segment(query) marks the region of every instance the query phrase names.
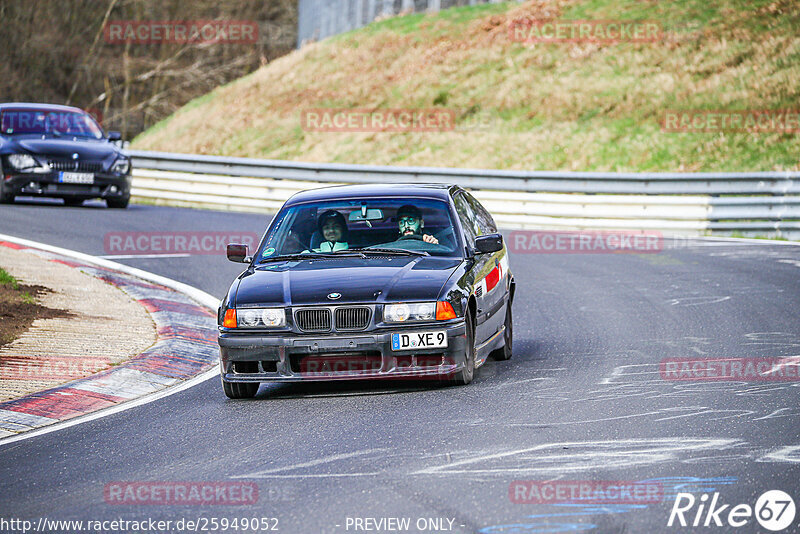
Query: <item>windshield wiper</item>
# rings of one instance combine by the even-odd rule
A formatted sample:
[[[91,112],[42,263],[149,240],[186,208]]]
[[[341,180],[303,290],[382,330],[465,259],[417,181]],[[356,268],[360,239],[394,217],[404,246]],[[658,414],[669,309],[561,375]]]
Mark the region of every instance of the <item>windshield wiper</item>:
[[[349,249],[354,250],[364,253],[374,253],[384,255],[389,254],[407,256],[431,256],[427,251],[421,251],[401,249],[374,247],[370,247],[366,248],[361,248]]]
[[[286,261],[311,259],[328,258],[338,258],[350,256],[359,257],[366,257],[360,252],[351,252],[347,250],[341,250],[343,251],[331,252],[316,252],[289,254],[263,258],[259,260],[258,264],[260,264],[277,261]]]

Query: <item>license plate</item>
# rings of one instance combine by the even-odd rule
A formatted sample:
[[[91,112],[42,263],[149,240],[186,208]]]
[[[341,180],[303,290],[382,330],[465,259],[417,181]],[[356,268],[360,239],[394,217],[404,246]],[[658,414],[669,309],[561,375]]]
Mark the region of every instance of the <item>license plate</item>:
[[[65,171],[61,171],[59,174],[59,179],[57,180],[61,183],[82,184],[94,184],[94,174],[92,173],[69,172]]]
[[[392,349],[396,351],[423,349],[447,348],[447,335],[445,331],[425,331],[427,332],[392,333]]]

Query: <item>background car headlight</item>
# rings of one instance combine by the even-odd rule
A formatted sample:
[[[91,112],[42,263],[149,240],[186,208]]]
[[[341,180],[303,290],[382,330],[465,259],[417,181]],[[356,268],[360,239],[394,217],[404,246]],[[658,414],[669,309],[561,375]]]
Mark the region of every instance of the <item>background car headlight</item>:
[[[121,158],[116,161],[113,165],[111,171],[115,173],[122,174],[127,174],[130,169],[130,160]]]
[[[10,165],[16,169],[19,170],[31,169],[39,166],[38,162],[31,156],[27,154],[12,154],[6,157]]]
[[[282,327],[286,324],[284,308],[253,308],[251,309],[237,309],[236,314],[238,327],[249,328],[273,328]]]
[[[436,302],[427,302],[425,303],[411,303],[389,304],[384,307],[384,322],[390,322],[425,321],[430,320],[434,320],[436,309]]]

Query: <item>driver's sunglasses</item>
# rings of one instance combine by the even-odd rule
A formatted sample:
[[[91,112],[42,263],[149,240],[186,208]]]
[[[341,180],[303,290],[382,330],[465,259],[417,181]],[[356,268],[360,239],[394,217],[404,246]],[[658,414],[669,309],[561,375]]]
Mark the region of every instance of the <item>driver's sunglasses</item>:
[[[413,224],[419,220],[415,217],[403,217],[399,219],[399,224]]]

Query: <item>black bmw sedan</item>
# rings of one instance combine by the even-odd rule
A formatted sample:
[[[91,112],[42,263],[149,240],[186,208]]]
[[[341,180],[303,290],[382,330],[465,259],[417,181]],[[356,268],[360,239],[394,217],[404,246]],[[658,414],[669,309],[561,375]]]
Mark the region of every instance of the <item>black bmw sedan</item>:
[[[254,397],[261,382],[398,378],[467,384],[489,356],[507,360],[512,354],[512,303],[515,285],[504,243],[490,214],[470,193],[454,185],[395,184],[330,187],[302,192],[289,199],[271,222],[254,255],[243,245],[228,245],[228,259],[249,264],[246,270],[234,281],[218,312],[222,384],[228,398]]]
[[[127,208],[130,199],[131,173],[130,161],[113,142],[121,139],[119,132],[111,132],[107,135],[89,114],[78,108],[46,104],[7,103],[0,105],[0,203],[11,203],[18,196],[41,196],[62,198],[66,204],[76,206],[91,198],[103,198],[110,208]]]

